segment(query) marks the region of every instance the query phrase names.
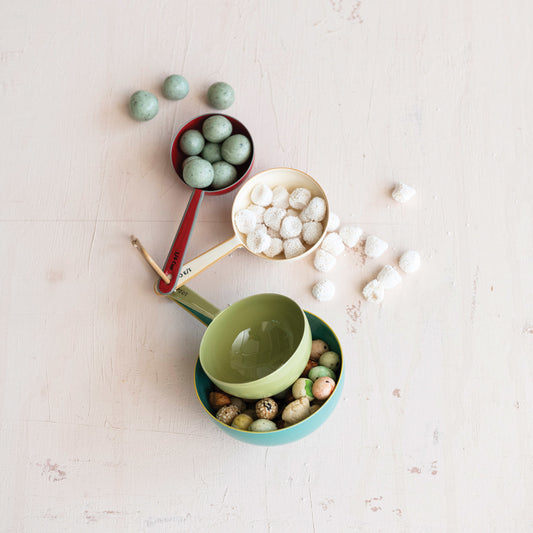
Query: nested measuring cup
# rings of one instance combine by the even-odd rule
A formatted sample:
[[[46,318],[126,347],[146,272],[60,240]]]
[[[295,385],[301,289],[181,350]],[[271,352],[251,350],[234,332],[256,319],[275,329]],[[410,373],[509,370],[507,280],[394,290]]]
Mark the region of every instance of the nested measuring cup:
[[[319,247],[325,235],[329,217],[329,205],[325,192],[318,182],[307,174],[299,170],[290,168],[273,168],[259,173],[252,177],[242,186],[234,200],[231,215],[234,234],[231,238],[214,247],[182,266],[175,286],[179,287],[186,283],[214,263],[239,248],[243,247],[258,257],[273,261],[293,261],[309,255]],[[323,228],[322,234],[316,243],[308,248],[303,254],[287,259],[281,255],[271,258],[262,253],[258,254],[249,249],[246,244],[246,235],[239,231],[235,223],[235,214],[251,204],[251,193],[255,186],[261,183],[273,189],[277,186],[282,186],[290,190],[302,187],[308,189],[313,196],[318,196],[324,199],[326,206],[326,214],[322,222]],[[162,293],[158,284],[158,292]],[[166,292],[162,294],[170,294]]]

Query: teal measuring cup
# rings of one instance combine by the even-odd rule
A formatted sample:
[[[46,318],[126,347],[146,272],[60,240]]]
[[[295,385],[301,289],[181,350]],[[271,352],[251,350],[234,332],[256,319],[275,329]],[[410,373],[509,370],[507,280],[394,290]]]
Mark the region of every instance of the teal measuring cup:
[[[329,325],[314,314],[303,311],[306,321],[309,326],[311,339],[320,339],[326,342],[330,349],[341,355],[341,366],[337,374],[337,382],[334,391],[318,410],[305,419],[298,423],[275,431],[263,432],[254,432],[242,430],[226,425],[216,418],[214,412],[209,403],[209,395],[215,388],[216,384],[202,366],[201,351],[195,366],[194,380],[197,397],[209,417],[220,429],[233,438],[251,444],[267,446],[286,444],[307,436],[323,424],[333,412],[341,396],[344,383],[344,360],[339,340]],[[196,318],[209,327],[216,318],[230,309],[233,305],[223,312],[186,286],[182,286],[167,296]],[[296,377],[292,378],[289,384],[278,391],[279,392],[290,386],[299,376],[308,360],[310,349],[310,344],[304,363]],[[268,395],[258,394],[253,393],[250,399],[259,399]],[[255,295],[235,303],[245,302],[263,295]],[[237,394],[232,395],[242,397]]]

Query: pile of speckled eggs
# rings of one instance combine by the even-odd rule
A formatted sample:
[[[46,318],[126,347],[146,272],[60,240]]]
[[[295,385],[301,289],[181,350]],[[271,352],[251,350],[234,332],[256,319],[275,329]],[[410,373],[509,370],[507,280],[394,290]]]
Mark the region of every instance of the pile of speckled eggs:
[[[223,423],[240,430],[255,432],[264,432],[273,431],[297,424],[317,411],[332,394],[336,386],[337,374],[341,367],[341,356],[330,349],[322,339],[317,339],[312,342],[310,358],[302,374],[290,388],[272,397],[264,398],[251,402],[227,394],[218,390],[212,391],[209,396],[209,402],[217,419]]]

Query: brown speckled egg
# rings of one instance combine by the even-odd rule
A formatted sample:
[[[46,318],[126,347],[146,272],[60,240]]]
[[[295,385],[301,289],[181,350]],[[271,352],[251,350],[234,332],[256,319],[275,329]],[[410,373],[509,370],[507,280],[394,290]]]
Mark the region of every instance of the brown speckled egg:
[[[314,361],[318,361],[321,355],[329,350],[329,346],[324,341],[320,339],[312,340],[310,359]]]
[[[236,416],[241,413],[239,409],[236,405],[230,404],[221,407],[216,414],[216,418],[225,424],[231,425]]]
[[[233,397],[230,397],[230,403],[237,406],[242,414],[247,408],[246,403],[241,398],[235,397],[231,396]]]
[[[257,417],[262,419],[273,420],[276,416],[278,412],[278,406],[275,400],[271,398],[264,398],[266,399],[259,400],[256,404],[256,411]]]
[[[216,410],[220,409],[223,405],[229,405],[231,402],[230,398],[227,394],[220,392],[211,392],[209,395],[209,402],[212,408]]]
[[[312,392],[314,397],[319,400],[324,400],[328,398],[334,390],[335,386],[335,382],[332,378],[328,377],[320,377],[313,383]]]

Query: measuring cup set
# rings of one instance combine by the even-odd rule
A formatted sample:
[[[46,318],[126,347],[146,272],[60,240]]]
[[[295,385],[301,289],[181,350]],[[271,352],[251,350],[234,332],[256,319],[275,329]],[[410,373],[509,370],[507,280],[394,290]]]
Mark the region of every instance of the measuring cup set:
[[[194,378],[197,395],[206,412],[221,429],[233,437],[248,443],[264,445],[284,444],[305,436],[320,426],[333,410],[339,399],[344,379],[344,364],[340,344],[334,332],[323,320],[304,310],[293,300],[283,295],[274,293],[252,295],[238,301],[221,311],[184,284],[214,263],[235,250],[242,247],[253,254],[246,244],[246,236],[239,231],[235,224],[235,214],[251,204],[250,194],[256,185],[263,184],[272,189],[280,185],[289,190],[301,187],[309,190],[313,196],[322,196],[327,204],[327,197],[318,182],[300,170],[288,168],[275,168],[258,173],[243,184],[251,171],[254,159],[254,149],[251,135],[243,124],[232,117],[224,115],[232,124],[233,132],[245,135],[252,143],[252,153],[246,162],[237,168],[237,179],[225,188],[217,190],[192,189],[188,204],[166,260],[164,268],[156,285],[156,292],[171,299],[207,326],[200,345]],[[209,394],[216,387],[230,395],[247,400],[254,400],[276,395],[290,387],[301,374],[308,361],[313,339],[321,339],[340,355],[342,362],[333,394],[315,413],[297,424],[279,430],[262,433],[241,430],[224,424],[215,418],[208,400]],[[227,240],[185,263],[185,255],[187,244],[192,235],[195,220],[204,195],[216,196],[228,193],[241,186],[234,200],[231,215],[234,234]],[[182,180],[182,161],[188,156],[180,151],[179,142],[181,135],[191,129],[201,130],[202,122],[211,115],[203,115],[192,120],[179,130],[171,145],[171,160],[173,168]],[[312,253],[321,243],[321,239],[304,253],[294,258],[269,258],[262,254],[254,254],[270,261],[293,261]],[[324,237],[329,212],[327,208],[324,230]]]

